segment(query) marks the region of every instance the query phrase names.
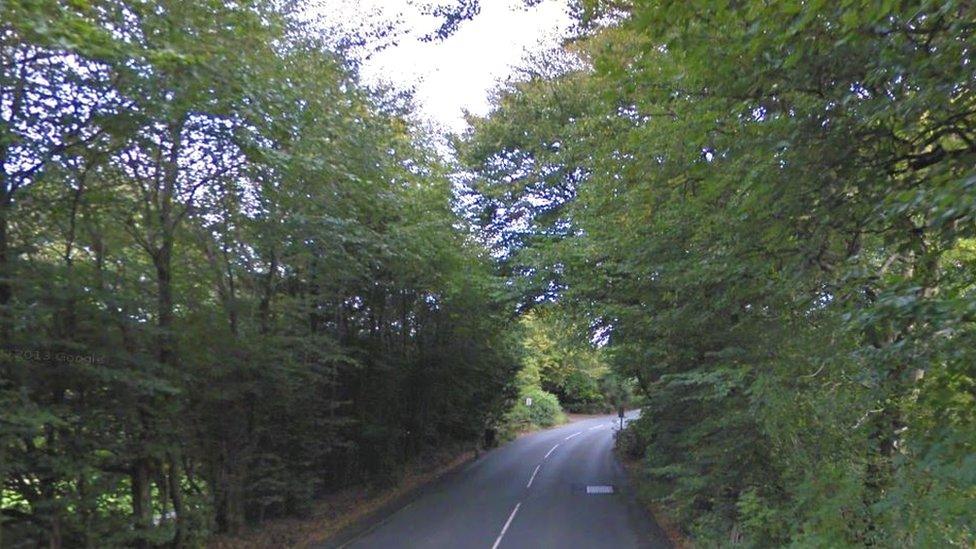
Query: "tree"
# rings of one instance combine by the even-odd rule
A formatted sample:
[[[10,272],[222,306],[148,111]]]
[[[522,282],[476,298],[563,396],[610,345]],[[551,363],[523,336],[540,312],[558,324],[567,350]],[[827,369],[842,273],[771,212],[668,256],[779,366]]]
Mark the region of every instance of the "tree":
[[[808,5],[799,3],[690,6],[667,3],[592,2],[586,6],[595,30],[574,45],[593,66],[556,77],[535,78],[506,92],[488,120],[478,121],[466,145],[479,152],[470,164],[490,184],[483,193],[511,204],[560,187],[542,171],[528,171],[516,163],[483,163],[560,142],[559,158],[574,158],[575,194],[559,206],[569,231],[558,246],[532,246],[519,253],[561,265],[561,299],[605,327],[616,371],[635,378],[648,403],[636,428],[644,445],[651,492],[674,510],[681,524],[705,544],[743,541],[759,546],[792,543],[822,545],[876,544],[893,545],[964,543],[973,537],[973,525],[961,510],[972,504],[966,464],[974,406],[968,390],[973,374],[968,362],[971,319],[964,312],[972,273],[967,270],[971,223],[973,132],[970,5],[950,3]],[[568,117],[550,116],[566,104],[587,106]],[[526,140],[513,148],[507,139]]]
[[[0,282],[4,287],[0,429],[4,542],[58,546],[196,546],[213,532],[234,532],[269,517],[302,514],[325,492],[355,483],[395,481],[399,466],[429,451],[480,439],[483,427],[499,416],[514,372],[506,294],[485,253],[456,216],[447,168],[388,102],[359,84],[352,66],[276,3],[112,3],[8,3],[3,5],[4,251]]]

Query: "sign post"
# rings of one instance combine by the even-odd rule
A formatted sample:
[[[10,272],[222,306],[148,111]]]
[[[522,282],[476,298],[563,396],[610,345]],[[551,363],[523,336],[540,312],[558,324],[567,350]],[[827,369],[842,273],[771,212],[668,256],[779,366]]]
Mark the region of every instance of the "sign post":
[[[625,415],[625,411],[623,406],[622,405],[618,407],[618,415],[620,423],[620,428],[622,431],[623,427],[623,423]]]

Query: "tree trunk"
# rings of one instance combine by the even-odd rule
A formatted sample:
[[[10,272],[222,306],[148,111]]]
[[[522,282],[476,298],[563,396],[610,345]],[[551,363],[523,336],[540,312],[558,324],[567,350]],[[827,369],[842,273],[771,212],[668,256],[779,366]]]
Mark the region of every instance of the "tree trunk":
[[[214,490],[215,494],[216,519],[219,531],[231,534],[238,534],[244,525],[243,481],[243,475],[237,460],[233,455],[236,451],[232,449],[223,451],[219,459]]]
[[[8,345],[11,340],[11,317],[9,309],[12,298],[12,290],[11,283],[12,277],[9,252],[8,231],[8,208],[6,204],[7,200],[6,196],[0,196],[0,345]]]
[[[173,541],[173,548],[180,549],[185,546],[186,540],[185,516],[181,490],[182,470],[179,459],[171,452],[169,455],[169,469],[168,473],[169,487],[169,491],[173,507],[175,518],[175,533]]]
[[[51,517],[49,524],[50,524],[49,541],[48,549],[59,549],[62,547],[61,518],[59,513]]]
[[[140,457],[134,462],[131,478],[132,503],[136,532],[136,547],[142,549],[150,547],[147,537],[151,527],[152,515],[152,507],[150,485],[151,470],[149,457]]]
[[[172,239],[171,235],[166,235],[155,260],[158,296],[157,301],[157,327],[159,331],[157,340],[158,360],[163,366],[174,366],[174,355],[172,331],[173,323],[173,306],[171,260],[172,248]]]
[[[271,313],[271,304],[274,292],[274,281],[278,265],[276,252],[272,249],[270,253],[270,261],[268,274],[265,280],[262,294],[259,305],[260,330],[262,334],[266,335],[270,333]]]

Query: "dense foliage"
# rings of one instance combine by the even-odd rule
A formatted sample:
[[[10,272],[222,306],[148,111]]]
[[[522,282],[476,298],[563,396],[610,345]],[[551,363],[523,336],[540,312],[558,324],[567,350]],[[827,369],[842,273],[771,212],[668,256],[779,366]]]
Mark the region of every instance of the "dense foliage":
[[[976,537],[976,296],[976,62],[976,9],[971,2],[624,2],[583,2],[588,24],[567,51],[586,66],[547,61],[501,92],[493,115],[473,121],[473,131],[459,144],[462,158],[476,175],[477,218],[529,302],[559,300],[589,318],[593,334],[605,334],[617,374],[635,378],[648,403],[625,443],[642,458],[646,489],[702,545],[903,546],[971,545]]]
[[[317,494],[352,483],[391,481],[399,465],[433,447],[479,439],[487,423],[501,415],[515,367],[508,330],[512,314],[490,260],[453,213],[454,198],[444,165],[413,134],[394,102],[363,89],[348,66],[273,2],[4,0],[0,5],[0,405],[1,546],[193,546],[212,531],[232,532],[265,517],[303,513]]]
[[[642,459],[642,487],[702,546],[971,546],[976,540],[976,65],[976,6],[967,0],[666,2],[658,0],[578,0],[571,5],[581,24],[565,50],[541,57],[497,96],[495,109],[456,144],[468,187],[410,124],[401,99],[361,86],[352,65],[290,11],[301,6],[289,1],[0,0],[0,546],[190,546],[270,517],[303,514],[319,494],[354,483],[394,481],[399,466],[435,447],[477,441],[490,426],[552,425],[567,410],[595,411],[630,402],[634,389],[645,402],[641,417],[618,441],[627,454]],[[479,12],[479,0],[454,0],[433,11],[445,21],[427,39],[442,38]]]
[[[633,408],[637,403],[634,380],[611,369],[607,351],[599,340],[594,341],[584,323],[577,317],[558,305],[547,305],[533,308],[522,315],[513,335],[517,340],[520,366],[515,378],[517,398],[507,411],[502,422],[503,438],[509,438],[519,432],[538,427],[548,427],[566,420],[564,412],[592,414],[616,412],[618,407]]]

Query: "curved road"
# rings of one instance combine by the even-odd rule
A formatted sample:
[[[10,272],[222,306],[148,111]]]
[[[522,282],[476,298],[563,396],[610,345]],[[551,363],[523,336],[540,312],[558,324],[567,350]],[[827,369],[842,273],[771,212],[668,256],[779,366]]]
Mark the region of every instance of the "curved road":
[[[350,539],[337,539],[334,547],[365,548],[523,548],[668,547],[665,535],[644,510],[637,506],[626,483],[625,473],[613,454],[613,436],[618,420],[615,416],[604,416],[576,422],[525,436],[485,454],[459,471],[423,490],[416,499]]]

